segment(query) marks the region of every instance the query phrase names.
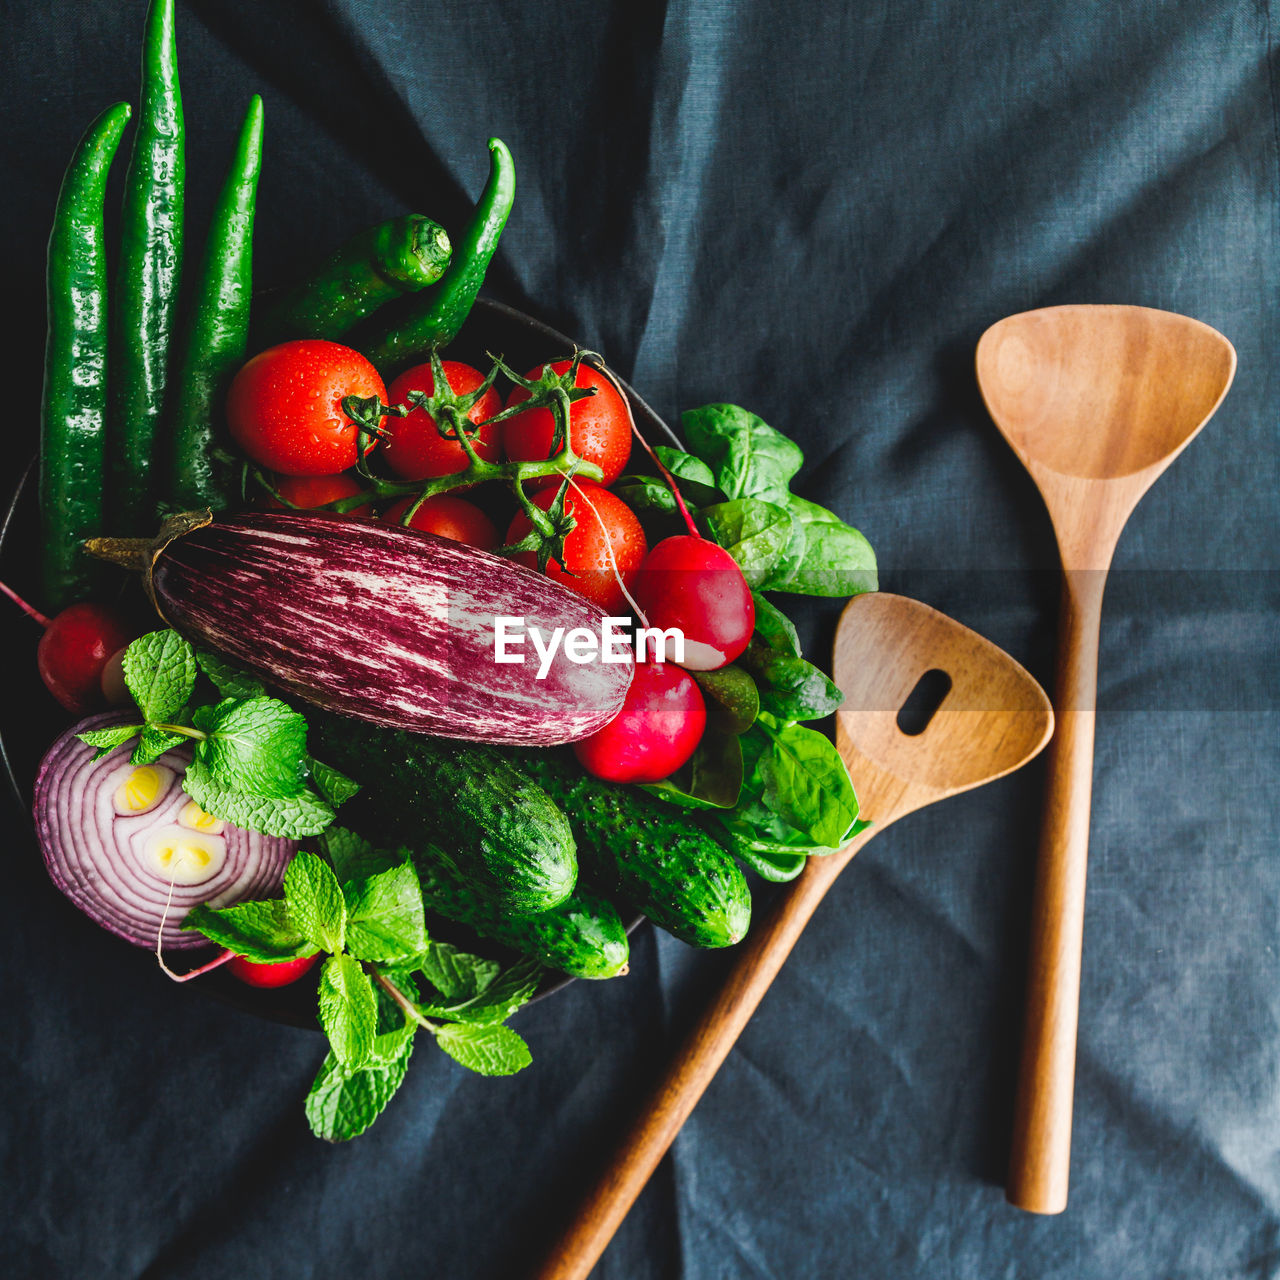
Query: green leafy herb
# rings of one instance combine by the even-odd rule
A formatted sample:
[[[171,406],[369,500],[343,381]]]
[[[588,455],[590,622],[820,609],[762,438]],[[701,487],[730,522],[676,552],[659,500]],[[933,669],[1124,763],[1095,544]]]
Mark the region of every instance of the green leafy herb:
[[[344,1066],[357,1067],[366,1063],[371,1055],[378,1018],[372,981],[357,959],[345,954],[333,954],[326,960],[321,975],[319,990],[319,1013],[321,1024],[327,1033],[333,1053]]]
[[[148,725],[142,730],[131,756],[131,763],[135,766],[144,766],[152,763],[166,752],[186,741],[186,735],[160,729],[152,725]]]
[[[539,988],[545,969],[537,960],[525,959],[497,975],[477,994],[466,999],[457,999],[419,1006],[420,1012],[429,1017],[446,1018],[463,1022],[486,1025],[502,1022],[532,997]]]
[[[352,831],[338,826],[328,826],[319,840],[320,847],[328,858],[339,881],[343,883],[376,875],[404,861],[408,855],[406,851],[395,854],[376,849],[370,842]]]
[[[192,694],[197,674],[195,654],[190,644],[175,631],[163,630],[147,634],[132,642],[125,653],[122,664],[125,683],[145,719],[150,723],[174,721],[180,716]]]
[[[284,800],[244,794],[218,786],[215,776],[196,759],[187,769],[183,783],[184,789],[206,812],[240,827],[283,838],[298,839],[319,834],[333,821],[333,809],[308,790]]]
[[[189,912],[182,925],[183,929],[198,931],[223,947],[256,962],[269,963],[300,958],[314,954],[319,949],[290,922],[284,900],[246,901],[223,908],[214,909],[205,904],[198,905]]]
[[[422,973],[447,1001],[456,1002],[473,999],[484,991],[497,979],[502,967],[496,962],[463,952],[452,945],[432,940],[422,956],[419,967]]]
[[[98,759],[137,735],[143,727],[139,725],[115,726],[83,732],[76,735],[83,742],[98,749],[94,758]]]
[[[360,790],[359,784],[329,765],[310,757],[305,757],[305,765],[313,785],[322,798],[332,806],[336,808],[350,799]]]
[[[403,1081],[413,1046],[412,1037],[407,1037],[391,1060],[371,1062],[368,1066],[355,1069],[347,1068],[332,1051],[325,1060],[306,1100],[306,1115],[313,1134],[329,1142],[346,1141],[364,1132],[382,1112]]]
[[[330,865],[317,855],[309,852],[300,852],[292,859],[285,873],[284,884],[285,900],[289,918],[299,931],[319,948],[332,953],[342,952],[345,942],[347,911],[343,890]]]
[[[196,756],[225,789],[269,799],[290,799],[305,790],[305,751],[307,727],[304,718],[281,701],[264,696],[246,699],[226,698],[215,705],[199,708],[193,715],[193,724],[206,735],[196,746]]]
[[[435,1033],[438,1046],[465,1067],[480,1074],[490,1076],[511,1075],[528,1066],[532,1059],[527,1043],[512,1029],[500,1025],[446,1024]]]
[[[265,695],[265,687],[259,679],[217,655],[207,650],[195,650],[195,656],[200,669],[213,684],[223,698],[254,698]]]
[[[421,888],[412,862],[407,861],[368,878],[347,881],[341,886],[346,905],[346,946],[351,954],[363,960],[392,961],[421,953],[428,945]]]

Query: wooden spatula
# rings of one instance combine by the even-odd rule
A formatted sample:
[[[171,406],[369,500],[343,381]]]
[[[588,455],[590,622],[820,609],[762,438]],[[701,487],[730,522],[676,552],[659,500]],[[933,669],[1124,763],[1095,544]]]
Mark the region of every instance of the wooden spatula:
[[[1045,692],[1017,662],[974,632],[921,603],[884,593],[855,597],[842,614],[835,641],[834,677],[847,699],[837,715],[836,742],[858,790],[863,817],[875,824],[835,854],[811,858],[804,873],[783,891],[772,912],[753,924],[722,991],[694,1028],[592,1192],[537,1274],[540,1280],[584,1280],[747,1023],[822,898],[848,861],[873,835],[913,810],[1005,775],[1035,756],[1051,735],[1053,715]],[[925,675],[949,688],[921,732],[909,735],[898,726],[899,711]]]
[[[1058,728],[1048,761],[1049,779],[1037,870],[1025,1022],[1007,1192],[1010,1202],[1034,1213],[1060,1213],[1067,1200],[1093,755],[1099,633],[1104,584],[1121,530],[1143,494],[1217,409],[1232,382],[1237,360],[1230,342],[1213,328],[1185,316],[1141,307],[1077,305],[1048,308],[1008,317],[985,332],[977,348],[977,377],[991,416],[1038,486],[1050,514],[1064,568],[1054,702]]]

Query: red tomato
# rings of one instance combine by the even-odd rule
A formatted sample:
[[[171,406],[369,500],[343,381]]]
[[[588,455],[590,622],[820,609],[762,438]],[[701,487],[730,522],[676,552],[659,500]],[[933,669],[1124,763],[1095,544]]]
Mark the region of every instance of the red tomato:
[[[423,408],[416,408],[404,418],[388,418],[385,424],[391,435],[383,442],[383,456],[390,468],[404,479],[417,480],[453,474],[466,469],[469,460],[461,444],[441,436],[435,420]],[[430,362],[405,371],[391,385],[389,403],[404,404],[410,391],[434,392],[434,380]],[[460,395],[474,392],[483,382],[483,375],[471,366],[453,361],[442,361],[444,374],[451,390]],[[497,461],[501,456],[500,424],[475,435],[472,446],[484,461]],[[501,411],[502,405],[500,394],[492,386],[467,413],[470,422],[479,423]]]
[[[313,967],[320,958],[320,952],[300,959],[271,963],[251,961],[242,956],[237,956],[227,962],[227,968],[235,977],[248,985],[261,988],[273,988],[287,985],[297,980]]]
[[[459,541],[482,550],[492,550],[499,545],[497,529],[487,515],[472,503],[448,494],[439,494],[427,498],[414,514],[409,527]],[[400,524],[404,514],[413,503],[414,498],[405,498],[385,511],[380,518],[391,523]]]
[[[610,485],[624,472],[631,450],[631,424],[628,409],[622,397],[607,377],[584,363],[579,366],[575,386],[597,388],[594,396],[573,402],[570,408],[569,441],[578,457],[602,467],[604,487]],[[521,413],[503,423],[503,439],[507,458],[517,461],[544,460],[552,456],[556,421],[550,408],[540,407]],[[531,393],[518,385],[508,397],[507,408],[526,401]],[[530,490],[558,484],[555,476],[528,482]],[[550,366],[556,373],[565,373],[572,362],[564,359]],[[527,379],[536,380],[542,371],[543,366],[528,372]]]
[[[273,487],[287,503],[302,509],[313,509],[325,506],[329,503],[361,493],[364,487],[356,476],[344,472],[335,475],[315,476],[283,476],[274,478]],[[365,503],[345,513],[354,516],[373,514],[370,505]],[[285,504],[268,495],[265,506],[274,509],[283,508]]]
[[[628,587],[647,551],[646,539],[637,517],[620,499],[592,481],[577,480],[567,493],[565,510],[576,519],[576,526],[565,538],[565,566],[553,559],[548,562],[547,574],[614,614],[630,612],[617,575]],[[526,514],[518,511],[507,532],[506,544],[521,541],[533,528]],[[544,489],[531,498],[536,506],[546,511],[553,504],[558,490]],[[536,568],[536,553],[525,552],[513,558],[519,563]],[[616,574],[608,556],[611,548]]]
[[[255,462],[285,476],[327,476],[351,469],[357,463],[357,425],[342,412],[341,401],[349,395],[387,399],[386,387],[373,365],[355,350],[320,338],[283,342],[255,356],[238,371],[226,398],[229,430],[237,445]]]
[[[646,662],[635,665],[634,676],[621,710],[609,723],[589,737],[573,743],[573,751],[585,770],[595,776],[613,782],[652,783],[670,776],[690,759],[700,740],[706,723],[705,703],[696,682],[683,669],[672,664]]]

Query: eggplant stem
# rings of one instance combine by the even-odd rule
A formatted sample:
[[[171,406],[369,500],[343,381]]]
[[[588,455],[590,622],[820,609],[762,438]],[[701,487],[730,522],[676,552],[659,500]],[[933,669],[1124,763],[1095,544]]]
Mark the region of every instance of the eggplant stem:
[[[153,542],[149,539],[132,539],[105,537],[88,539],[84,544],[85,551],[97,558],[117,565],[123,568],[145,572],[151,565]]]

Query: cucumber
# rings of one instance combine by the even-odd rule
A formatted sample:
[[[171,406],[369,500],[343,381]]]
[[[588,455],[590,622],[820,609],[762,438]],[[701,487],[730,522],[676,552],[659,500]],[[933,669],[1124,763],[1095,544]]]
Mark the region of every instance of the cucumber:
[[[493,749],[384,728],[308,708],[314,754],[360,783],[361,793],[343,813],[375,842],[417,848],[430,841],[444,847],[455,869],[476,896],[505,911],[521,914],[541,913],[566,900],[576,884],[577,870],[574,838],[566,817],[545,792],[503,755]]]
[[[511,916],[482,898],[456,870],[453,860],[435,845],[420,845],[413,853],[427,908],[446,918],[468,926],[478,933],[573,976],[591,979],[611,978],[626,972],[629,953],[627,934],[614,906],[581,887],[554,908],[531,916]]]
[[[751,912],[750,888],[733,855],[685,814],[633,790],[586,776],[571,758],[546,751],[519,753],[519,762],[568,815],[577,844],[582,874],[589,882],[646,914],[652,921],[682,941],[700,947],[721,947],[737,943],[748,930]]]

